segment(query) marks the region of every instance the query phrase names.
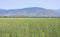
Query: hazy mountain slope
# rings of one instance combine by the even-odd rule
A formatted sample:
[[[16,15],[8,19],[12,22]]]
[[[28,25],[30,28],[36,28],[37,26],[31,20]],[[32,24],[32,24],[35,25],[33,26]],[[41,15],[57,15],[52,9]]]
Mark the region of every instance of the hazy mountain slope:
[[[60,9],[59,9],[57,10],[56,10],[59,17],[60,17]]]
[[[16,9],[4,10],[0,9],[0,15],[3,16],[22,16],[35,17],[58,17],[59,16],[60,17],[59,13],[60,13],[60,12],[57,12],[58,11],[48,9],[36,7],[32,7],[28,8],[18,9]]]

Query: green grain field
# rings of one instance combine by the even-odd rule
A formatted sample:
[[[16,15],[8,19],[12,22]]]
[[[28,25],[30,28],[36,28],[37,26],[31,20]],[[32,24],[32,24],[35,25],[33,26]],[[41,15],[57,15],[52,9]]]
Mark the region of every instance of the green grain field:
[[[60,18],[0,18],[0,37],[60,37]]]

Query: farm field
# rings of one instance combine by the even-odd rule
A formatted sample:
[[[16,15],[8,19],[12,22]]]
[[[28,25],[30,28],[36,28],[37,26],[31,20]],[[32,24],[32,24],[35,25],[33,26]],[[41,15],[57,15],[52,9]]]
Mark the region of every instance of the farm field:
[[[0,37],[60,37],[60,18],[0,18]]]

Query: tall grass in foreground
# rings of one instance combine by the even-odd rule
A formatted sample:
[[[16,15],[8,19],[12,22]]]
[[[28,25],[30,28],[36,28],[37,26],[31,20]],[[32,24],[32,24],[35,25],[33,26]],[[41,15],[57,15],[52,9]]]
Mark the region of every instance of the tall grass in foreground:
[[[0,37],[60,37],[60,18],[0,18]]]

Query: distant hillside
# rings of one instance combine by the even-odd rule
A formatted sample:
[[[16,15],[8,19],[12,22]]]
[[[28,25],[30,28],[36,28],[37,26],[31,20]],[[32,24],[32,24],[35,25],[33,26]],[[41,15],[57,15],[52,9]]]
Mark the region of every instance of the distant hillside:
[[[0,16],[4,16],[15,17],[60,17],[60,10],[52,10],[43,8],[35,7],[31,7],[29,8],[17,9],[12,9],[8,10],[0,9]]]

